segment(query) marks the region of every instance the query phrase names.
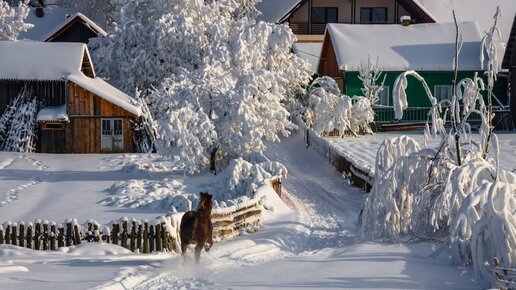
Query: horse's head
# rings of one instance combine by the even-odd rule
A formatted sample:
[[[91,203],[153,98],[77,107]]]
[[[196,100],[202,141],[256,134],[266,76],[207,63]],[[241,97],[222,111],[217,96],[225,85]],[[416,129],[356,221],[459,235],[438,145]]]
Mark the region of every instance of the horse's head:
[[[201,192],[200,195],[200,197],[198,209],[199,209],[203,208],[209,210],[211,213],[213,203],[212,199],[212,195],[206,192]]]

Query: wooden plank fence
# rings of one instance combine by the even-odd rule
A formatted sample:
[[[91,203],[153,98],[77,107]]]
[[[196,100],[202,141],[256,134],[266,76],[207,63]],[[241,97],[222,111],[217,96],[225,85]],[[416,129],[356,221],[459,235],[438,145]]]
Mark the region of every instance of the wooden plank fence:
[[[55,250],[61,247],[78,245],[84,242],[101,242],[115,244],[138,253],[167,252],[178,251],[179,239],[178,231],[182,214],[177,214],[172,218],[161,217],[151,224],[146,220],[140,220],[123,218],[119,221],[106,225],[102,225],[92,219],[81,226],[75,219],[70,219],[61,224],[54,222],[37,220],[33,223],[19,223],[7,222],[0,226],[0,244],[8,244],[35,250]],[[212,211],[213,236],[214,240],[218,241],[235,237],[244,232],[256,232],[260,226],[260,216],[263,202],[260,197],[231,206],[217,209]],[[281,191],[281,182],[276,181],[276,188]]]
[[[260,217],[263,202],[261,198],[257,198],[252,200],[228,207],[217,209],[212,212],[213,237],[214,241],[218,241],[232,238],[239,235],[243,231],[250,233],[255,232],[260,228]]]
[[[95,221],[90,220],[85,227],[80,226],[76,220],[68,220],[63,224],[59,224],[52,222],[38,220],[33,223],[18,223],[6,222],[3,227],[0,224],[0,244],[9,244],[35,250],[55,250],[60,247],[78,245],[84,242],[102,242],[114,244],[121,246],[135,252],[143,253],[160,252],[162,251],[169,252],[176,250],[175,245],[176,234],[168,232],[164,219],[159,220],[152,224],[145,220],[129,220],[125,218],[108,226],[103,226]]]
[[[354,185],[363,189],[369,192],[374,184],[374,173],[370,173],[363,169],[353,163],[353,160],[338,150],[329,142],[320,136],[312,129],[306,127],[302,121],[298,121],[298,124],[303,124],[299,127],[304,129],[306,146],[310,147],[326,159],[340,172],[344,174],[352,181]]]
[[[503,289],[512,290],[516,289],[516,269],[506,268],[500,266],[500,262],[498,258],[494,258],[494,263],[495,287],[496,287],[502,290]]]

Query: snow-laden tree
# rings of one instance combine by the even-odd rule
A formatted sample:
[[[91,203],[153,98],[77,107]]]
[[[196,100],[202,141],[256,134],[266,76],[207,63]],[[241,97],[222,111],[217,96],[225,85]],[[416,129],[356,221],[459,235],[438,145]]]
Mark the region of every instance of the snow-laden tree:
[[[188,168],[198,170],[204,168],[208,157],[213,168],[214,160],[225,160],[265,150],[264,140],[279,141],[279,135],[289,136],[289,130],[296,128],[289,120],[289,113],[285,108],[284,103],[302,89],[302,85],[308,82],[310,75],[307,64],[293,54],[290,50],[295,38],[287,26],[253,21],[252,16],[257,13],[254,8],[255,1],[237,1],[231,0],[209,1],[143,1],[129,1],[123,6],[113,33],[98,42],[99,46],[95,54],[103,58],[101,66],[115,84],[126,90],[139,88],[146,92],[152,91],[149,100],[158,125],[158,152],[165,155],[199,145],[193,152],[179,153],[186,158]],[[179,128],[182,120],[173,118],[180,112],[189,120],[202,120],[208,132],[201,131],[197,134],[212,136],[209,142],[198,142],[192,137],[177,143],[182,137],[176,134],[165,138],[168,128]]]
[[[416,72],[406,72],[398,77],[393,93],[398,115],[407,105],[405,90],[408,76],[412,75],[422,82],[432,105],[428,120],[432,122],[432,132],[427,124],[425,135],[441,137],[441,142],[438,148],[426,148],[419,150],[413,146],[415,151],[405,151],[407,145],[390,139],[380,149],[377,156],[376,179],[372,190],[366,200],[360,220],[359,236],[366,239],[400,240],[403,234],[419,238],[442,238],[444,242],[437,254],[447,246],[451,246],[454,262],[464,265],[473,264],[477,278],[492,279],[491,266],[494,257],[501,259],[503,267],[516,267],[516,220],[514,216],[516,209],[516,174],[499,169],[498,139],[492,131],[490,120],[490,103],[486,105],[480,92],[484,87],[483,82],[477,76],[457,82],[453,99],[438,102],[431,94],[423,79]],[[478,139],[471,134],[471,128],[467,121],[472,113],[480,115],[482,123]],[[447,119],[453,125],[449,130],[443,126]],[[492,148],[494,152],[489,156],[486,152],[486,148]],[[493,75],[494,66],[490,66],[488,77]],[[493,86],[488,86],[488,97]],[[496,57],[488,53],[488,57]],[[490,34],[497,29],[491,29]]]
[[[379,68],[378,63],[378,59],[375,64],[371,62],[370,58],[368,58],[367,62],[361,62],[358,70],[359,74],[358,78],[362,81],[363,85],[362,92],[364,97],[366,97],[372,105],[376,104],[380,99],[379,95],[384,89],[383,85],[385,81],[386,75],[384,75],[383,79],[380,84],[380,78],[382,77],[382,73]]]
[[[30,90],[24,88],[17,97],[17,98],[12,101],[4,113],[0,118],[0,150],[4,151],[27,152],[34,152],[35,150],[37,137],[36,133],[37,125],[36,119],[38,111],[38,103],[36,99],[31,96]]]
[[[28,15],[29,11],[27,4],[28,1],[21,1],[16,8],[10,6],[7,1],[0,1],[0,40],[16,40],[20,32],[24,32],[33,27],[33,25],[28,23],[23,22]]]

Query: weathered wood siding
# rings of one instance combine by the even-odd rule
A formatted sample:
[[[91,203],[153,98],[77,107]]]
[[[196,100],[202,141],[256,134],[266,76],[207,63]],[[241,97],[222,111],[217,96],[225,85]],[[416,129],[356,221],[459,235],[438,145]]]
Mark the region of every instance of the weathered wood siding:
[[[39,139],[41,145],[40,150],[41,153],[66,153],[66,146],[65,148],[66,140],[66,129],[67,125],[66,122],[63,122],[63,129],[57,129],[51,130],[47,129],[43,129],[43,124],[40,124],[40,141]]]
[[[130,120],[135,119],[135,116],[123,109],[107,101],[77,85],[72,82],[68,82],[68,96],[67,109],[70,120],[70,122],[66,128],[66,151],[72,153],[101,153],[101,118],[122,118],[124,129],[124,152],[134,152],[134,150]]]
[[[330,34],[326,34],[325,36],[321,53],[321,57],[319,65],[318,72],[321,75],[329,76],[334,78],[343,77],[339,69],[336,56]]]
[[[38,100],[42,102],[43,106],[60,106],[65,103],[66,85],[64,81],[46,81],[24,80],[0,80],[0,115],[4,112],[9,103],[18,96],[23,87],[26,86],[31,90],[34,96],[37,96]]]
[[[91,28],[81,21],[80,20],[76,21],[59,35],[49,41],[54,42],[79,42],[83,43],[88,44],[90,38],[93,38],[98,36]]]

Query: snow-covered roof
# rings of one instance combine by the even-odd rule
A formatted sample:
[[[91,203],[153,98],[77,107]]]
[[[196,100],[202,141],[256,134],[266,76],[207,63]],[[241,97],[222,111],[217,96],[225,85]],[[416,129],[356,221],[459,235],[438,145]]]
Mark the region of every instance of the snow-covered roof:
[[[42,109],[38,112],[37,119],[38,122],[47,121],[69,121],[68,114],[67,116],[66,109],[66,105],[61,105],[63,106],[55,107],[47,107]]]
[[[311,65],[313,73],[317,72],[322,46],[322,42],[313,42],[309,43],[293,43],[293,51],[296,55],[305,60]]]
[[[455,10],[458,21],[475,21],[478,23],[481,33],[488,31],[493,24],[493,16],[496,11],[496,7],[499,6],[502,12],[502,16],[499,20],[498,26],[501,32],[502,37],[502,41],[506,43],[508,40],[513,19],[516,12],[516,0],[412,0],[416,3],[420,4],[439,22],[453,22],[452,10]]]
[[[387,71],[403,71],[407,70],[428,71],[446,71],[453,70],[453,58],[455,54],[455,25],[451,23],[430,23],[411,25],[407,27],[397,24],[387,25],[328,24],[326,34],[330,35],[340,70],[351,71],[357,71],[360,63],[370,59],[378,62],[380,69]],[[464,70],[481,70],[480,58],[481,36],[479,28],[475,22],[458,23],[464,42],[459,58],[459,69]]]
[[[257,20],[265,21],[266,22],[277,23],[281,20],[294,8],[303,0],[262,0],[262,2],[257,5],[257,10],[263,13],[257,17]]]
[[[51,43],[27,41],[0,41],[0,79],[46,80],[61,80],[68,75],[81,70],[83,58],[86,53],[88,57],[86,45],[81,43]]]
[[[63,30],[65,28],[73,23],[73,21],[79,20],[82,21],[87,25],[94,31],[103,36],[106,36],[107,34],[103,29],[90,19],[83,14],[81,13],[76,13],[72,15],[68,15],[66,19],[49,31],[42,39],[43,41],[47,41],[59,35]]]
[[[18,39],[22,40],[25,39],[39,41],[43,41],[48,36],[50,31],[65,21],[67,16],[76,13],[76,11],[68,8],[54,7],[47,6],[44,10],[44,17],[37,17],[35,14],[35,8],[30,8],[30,12],[25,21],[34,25],[35,26],[25,32],[21,32]]]
[[[91,78],[86,76],[80,72],[76,72],[76,73],[69,75],[67,79],[111,103],[116,105],[133,114],[139,117],[142,113],[136,101],[132,98],[109,84],[100,78]]]
[[[120,107],[137,116],[141,116],[141,111],[135,102],[134,99],[97,77],[91,77],[85,75],[81,70],[85,57],[91,65],[91,60],[86,44],[80,43],[69,43],[61,42],[57,43],[49,42],[17,41],[0,41],[0,79],[37,80],[69,80],[86,89],[106,100]],[[94,76],[93,65],[90,66]]]

